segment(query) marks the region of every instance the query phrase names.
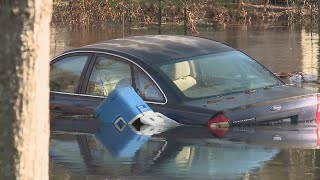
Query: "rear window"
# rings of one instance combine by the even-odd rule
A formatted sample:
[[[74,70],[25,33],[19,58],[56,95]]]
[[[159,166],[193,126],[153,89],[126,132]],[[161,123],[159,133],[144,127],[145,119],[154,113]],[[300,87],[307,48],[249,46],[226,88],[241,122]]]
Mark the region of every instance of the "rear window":
[[[199,98],[220,95],[233,93],[247,90],[279,85],[282,84],[273,74],[254,60],[239,51],[231,51],[227,52],[212,54],[201,56],[193,57],[177,61],[173,61],[168,64],[160,64],[153,66],[172,84],[188,98]]]

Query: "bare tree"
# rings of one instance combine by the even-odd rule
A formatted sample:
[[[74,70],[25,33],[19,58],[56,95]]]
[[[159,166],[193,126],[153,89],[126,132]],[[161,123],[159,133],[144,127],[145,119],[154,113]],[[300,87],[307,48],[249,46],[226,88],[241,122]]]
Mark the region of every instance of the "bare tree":
[[[0,101],[0,179],[14,179],[29,180],[38,179],[44,180],[48,179],[48,156],[49,134],[49,88],[48,84],[49,68],[49,23],[51,19],[51,14],[52,4],[51,0],[0,0]]]

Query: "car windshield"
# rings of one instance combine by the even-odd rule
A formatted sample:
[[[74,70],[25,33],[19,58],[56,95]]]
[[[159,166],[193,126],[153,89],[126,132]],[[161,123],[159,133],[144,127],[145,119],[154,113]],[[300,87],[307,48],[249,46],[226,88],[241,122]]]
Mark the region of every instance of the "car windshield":
[[[167,64],[160,64],[154,65],[154,68],[158,70],[167,80],[172,82],[178,88],[173,88],[180,91],[188,98],[200,98],[227,94],[266,87],[282,84],[283,83],[269,71],[257,62],[246,55],[238,51],[225,52],[193,57],[177,61],[172,61]]]

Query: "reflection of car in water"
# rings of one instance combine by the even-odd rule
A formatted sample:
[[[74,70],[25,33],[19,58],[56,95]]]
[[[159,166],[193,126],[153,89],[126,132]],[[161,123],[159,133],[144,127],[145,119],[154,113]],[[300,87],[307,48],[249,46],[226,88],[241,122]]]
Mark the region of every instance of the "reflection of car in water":
[[[243,142],[249,144],[262,145],[270,147],[285,148],[298,148],[302,149],[307,148],[318,148],[320,145],[320,130],[312,124],[296,125],[285,124],[287,125],[261,126],[254,126],[234,127],[225,131],[222,136],[220,131],[211,130],[212,134],[218,137],[236,142]]]
[[[113,127],[107,127],[101,126],[97,129],[92,129],[92,134],[88,133],[84,134],[80,132],[61,132],[53,131],[51,136],[50,147],[50,158],[52,162],[64,165],[68,170],[84,173],[104,174],[109,177],[134,177],[136,176],[148,178],[155,177],[187,177],[191,178],[206,177],[241,177],[250,171],[260,167],[267,161],[273,158],[279,151],[275,148],[266,148],[260,145],[250,145],[241,142],[235,143],[231,141],[222,139],[215,138],[207,129],[202,127],[184,126],[174,128],[153,136],[149,136],[144,134],[135,128],[127,127],[123,134]]]
[[[159,176],[183,177],[206,178],[210,177],[221,178],[239,178],[253,170],[263,165],[265,161],[272,159],[278,152],[278,149],[266,148],[259,146],[248,145],[244,143],[232,143],[215,139],[215,142],[209,142],[204,140],[204,143],[200,144],[193,141],[189,142],[168,142],[172,146],[174,146],[171,152],[159,159],[159,163],[155,163],[152,168],[148,172],[147,174]]]
[[[231,125],[256,124],[281,120],[287,118],[292,122],[313,121],[320,118],[320,113],[316,113],[320,99],[315,92],[285,84],[271,72],[256,61],[241,52],[221,43],[204,38],[188,36],[172,36],[160,35],[158,36],[140,36],[117,39],[81,47],[64,53],[53,59],[50,64],[51,68],[50,75],[50,106],[51,114],[90,114],[116,87],[132,86],[135,90],[150,106],[154,111],[159,112],[183,124],[196,125],[205,125],[222,121]]]

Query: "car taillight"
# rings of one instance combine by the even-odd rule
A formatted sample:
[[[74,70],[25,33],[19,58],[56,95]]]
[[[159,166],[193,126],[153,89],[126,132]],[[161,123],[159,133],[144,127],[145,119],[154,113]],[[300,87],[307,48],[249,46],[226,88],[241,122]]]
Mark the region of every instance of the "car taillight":
[[[209,126],[207,127],[214,128],[223,128],[230,127],[230,123],[229,119],[228,119],[222,114],[220,114],[216,116],[209,120],[207,124]],[[320,116],[320,111],[319,114]]]
[[[320,125],[320,94],[318,94],[317,97],[317,103],[316,118],[316,124],[319,125]]]

